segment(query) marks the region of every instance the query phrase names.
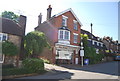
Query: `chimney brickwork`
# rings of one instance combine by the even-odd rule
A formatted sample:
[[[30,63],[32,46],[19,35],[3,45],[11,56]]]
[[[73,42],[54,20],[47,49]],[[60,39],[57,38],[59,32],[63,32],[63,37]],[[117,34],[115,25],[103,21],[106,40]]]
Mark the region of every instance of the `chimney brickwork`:
[[[19,25],[22,27],[23,31],[23,37],[25,35],[26,23],[26,16],[20,15],[19,20]]]
[[[40,15],[38,17],[38,26],[41,24],[42,20],[42,14],[40,12]]]
[[[51,13],[52,9],[50,4],[47,10],[47,19],[48,21],[51,17]]]

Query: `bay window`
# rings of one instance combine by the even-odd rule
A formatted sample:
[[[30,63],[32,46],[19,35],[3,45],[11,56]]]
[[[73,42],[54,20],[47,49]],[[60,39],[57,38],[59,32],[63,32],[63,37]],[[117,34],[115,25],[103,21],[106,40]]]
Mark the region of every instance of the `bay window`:
[[[59,30],[59,34],[58,35],[59,39],[64,40],[70,40],[70,31],[66,30]]]
[[[67,31],[65,31],[65,39],[68,40],[69,40],[69,32]]]
[[[60,39],[63,39],[63,31],[60,31]]]

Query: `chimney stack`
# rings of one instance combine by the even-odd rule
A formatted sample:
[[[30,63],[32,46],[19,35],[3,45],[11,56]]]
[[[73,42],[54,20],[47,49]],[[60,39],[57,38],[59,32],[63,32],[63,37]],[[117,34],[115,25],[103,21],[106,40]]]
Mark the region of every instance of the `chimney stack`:
[[[23,31],[23,37],[25,35],[26,23],[26,16],[20,15],[19,20],[19,22],[18,22],[21,27],[22,27]]]
[[[50,4],[47,10],[47,19],[48,21],[51,17],[51,13],[52,9]]]
[[[42,20],[42,14],[40,12],[40,15],[38,17],[38,26],[41,24]]]
[[[25,55],[24,54],[24,41],[23,37],[25,36],[26,22],[27,18],[26,16],[20,15],[18,24],[22,27],[22,34],[21,43],[20,52],[20,56],[19,54],[20,59],[23,59]]]

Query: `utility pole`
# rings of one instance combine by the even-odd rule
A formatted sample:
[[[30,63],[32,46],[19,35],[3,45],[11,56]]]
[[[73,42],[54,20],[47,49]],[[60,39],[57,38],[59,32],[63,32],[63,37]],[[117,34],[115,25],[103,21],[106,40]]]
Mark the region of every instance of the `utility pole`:
[[[92,28],[93,24],[92,23],[90,24],[91,28],[91,48],[92,46],[92,37],[93,39],[92,32]]]

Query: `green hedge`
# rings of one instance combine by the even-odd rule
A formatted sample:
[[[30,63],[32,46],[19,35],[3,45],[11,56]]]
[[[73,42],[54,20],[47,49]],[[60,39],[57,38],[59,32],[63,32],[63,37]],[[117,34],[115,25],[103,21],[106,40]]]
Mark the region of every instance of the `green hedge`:
[[[3,69],[10,68],[14,68],[14,65],[12,64],[3,64],[2,67]]]
[[[6,69],[2,69],[2,76],[15,75],[27,74],[31,73],[33,72],[31,72],[26,68],[8,68]]]
[[[38,72],[38,73],[42,70],[44,70],[44,63],[42,59],[32,58],[25,58],[27,59],[23,60],[22,65],[23,63],[23,67],[29,69],[30,72]]]

